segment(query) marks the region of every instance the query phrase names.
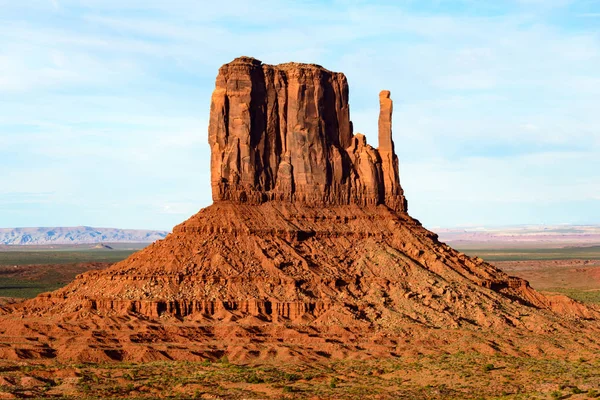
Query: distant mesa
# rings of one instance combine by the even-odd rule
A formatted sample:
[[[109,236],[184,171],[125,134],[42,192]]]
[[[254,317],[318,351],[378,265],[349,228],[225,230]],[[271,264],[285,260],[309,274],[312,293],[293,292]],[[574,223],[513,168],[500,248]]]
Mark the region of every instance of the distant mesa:
[[[114,250],[112,249],[114,248],[109,245],[100,243],[94,246],[95,249],[99,249]]]
[[[392,136],[392,101],[389,91],[381,91],[377,149],[369,145],[362,134],[352,132],[346,76],[313,64],[286,63],[274,66],[249,57],[240,57],[219,69],[210,109],[211,184],[214,203],[175,227],[171,234],[107,269],[85,273],[64,288],[0,310],[0,358],[48,358],[94,362],[111,361],[216,360],[224,356],[235,363],[292,362],[313,362],[323,359],[361,359],[476,350],[487,354],[579,356],[600,350],[600,311],[562,296],[546,297],[530,287],[527,281],[507,274],[479,258],[472,258],[448,246],[409,215],[398,172],[398,161]]]
[[[0,245],[55,245],[78,244],[113,243],[150,243],[163,238],[169,233],[165,231],[139,230],[129,229],[103,228],[96,228],[84,226],[76,227],[47,227],[25,228],[0,228]]]
[[[600,246],[600,225],[524,225],[520,226],[509,226],[484,228],[480,227],[470,228],[449,228],[437,230],[442,241],[466,248],[474,246],[501,247],[554,247],[577,246]]]

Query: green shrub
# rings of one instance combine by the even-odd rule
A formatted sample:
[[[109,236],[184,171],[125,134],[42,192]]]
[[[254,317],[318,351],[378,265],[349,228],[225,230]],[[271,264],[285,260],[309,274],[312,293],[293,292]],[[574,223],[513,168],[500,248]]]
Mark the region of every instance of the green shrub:
[[[245,378],[246,383],[255,384],[263,383],[264,381],[264,379],[263,379],[255,373],[253,373],[249,375]]]
[[[296,374],[292,373],[284,373],[283,376],[284,380],[292,382],[296,381],[300,379],[300,376]]]
[[[494,364],[486,364],[483,368],[485,372],[488,372],[494,370],[495,368]]]
[[[338,378],[336,377],[332,377],[329,384],[329,387],[333,389],[337,387],[338,382]]]

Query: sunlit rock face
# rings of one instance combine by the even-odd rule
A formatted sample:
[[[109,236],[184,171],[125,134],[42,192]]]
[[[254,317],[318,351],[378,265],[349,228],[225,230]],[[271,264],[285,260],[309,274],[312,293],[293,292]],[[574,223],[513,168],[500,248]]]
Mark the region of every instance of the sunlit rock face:
[[[353,135],[349,112],[347,79],[344,74],[332,72],[315,64],[286,63],[275,66],[264,64],[254,58],[240,57],[220,68],[212,98],[209,131],[209,141],[211,148],[211,179],[214,201],[226,200],[254,204],[272,201],[298,202],[309,206],[354,204],[361,205],[373,205],[384,204],[397,211],[406,211],[406,202],[399,181],[397,156],[394,152],[391,127],[392,102],[388,90],[380,93],[379,148],[375,149],[366,143],[365,137],[360,134]]]

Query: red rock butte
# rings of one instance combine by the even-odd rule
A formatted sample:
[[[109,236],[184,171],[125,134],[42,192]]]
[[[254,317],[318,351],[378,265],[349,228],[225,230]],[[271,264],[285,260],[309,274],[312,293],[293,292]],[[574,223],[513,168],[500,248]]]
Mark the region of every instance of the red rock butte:
[[[308,206],[339,205],[357,204],[362,206],[384,204],[397,211],[406,211],[406,202],[399,180],[398,163],[392,138],[392,103],[389,90],[380,93],[379,149],[369,146],[362,134],[354,135],[349,111],[347,79],[343,74],[329,71],[317,65],[290,63],[275,66],[263,64],[254,58],[242,57],[220,68],[212,98],[209,131],[209,141],[211,148],[211,181],[214,201],[228,200],[251,204],[258,204],[268,201],[298,202]]]
[[[563,296],[545,296],[532,289],[524,279],[510,276],[479,258],[471,258],[447,246],[407,213],[406,201],[400,183],[392,133],[392,102],[389,91],[381,91],[377,150],[366,143],[365,135],[354,134],[350,118],[346,77],[316,65],[291,63],[274,66],[243,56],[220,68],[210,110],[211,181],[214,203],[174,228],[171,234],[105,270],[87,272],[62,289],[0,310],[0,357],[18,359],[47,359],[93,361],[123,360],[142,361],[169,359],[202,360],[227,356],[231,362],[314,361],[325,359],[384,357],[433,352],[473,351],[519,355],[553,354],[563,356],[598,350],[599,312],[595,306],[587,306]]]

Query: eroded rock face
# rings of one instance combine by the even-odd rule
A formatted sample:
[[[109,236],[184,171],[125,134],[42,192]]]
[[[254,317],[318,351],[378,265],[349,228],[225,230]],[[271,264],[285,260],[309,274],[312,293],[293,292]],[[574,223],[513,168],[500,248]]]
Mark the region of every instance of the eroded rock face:
[[[227,200],[244,203],[255,204],[271,201],[299,202],[308,206],[353,204],[364,205],[384,204],[397,211],[406,211],[406,202],[399,182],[398,163],[392,140],[391,123],[392,104],[387,90],[380,97],[382,109],[379,124],[379,150],[367,145],[364,135],[353,135],[349,112],[347,79],[343,74],[332,72],[318,65],[290,63],[275,66],[263,64],[254,58],[240,57],[220,68],[212,98],[209,131],[209,141],[211,148],[211,179],[214,201]]]

